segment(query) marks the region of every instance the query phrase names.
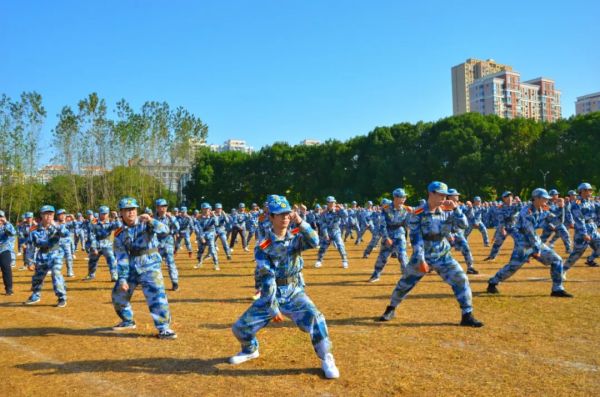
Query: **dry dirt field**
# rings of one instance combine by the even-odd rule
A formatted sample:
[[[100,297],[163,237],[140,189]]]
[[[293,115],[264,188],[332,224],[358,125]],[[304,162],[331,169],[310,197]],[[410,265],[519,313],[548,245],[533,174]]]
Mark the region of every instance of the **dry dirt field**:
[[[586,267],[581,259],[569,273],[566,289],[575,295],[574,299],[550,298],[549,269],[534,261],[526,265],[509,281],[500,285],[501,296],[486,295],[487,279],[508,260],[513,244],[509,239],[495,262],[482,262],[489,250],[482,246],[480,234],[476,231],[469,237],[480,275],[470,276],[476,317],[485,322],[485,328],[475,329],[459,327],[460,312],[451,290],[435,273],[427,276],[398,308],[396,320],[384,324],[373,321],[384,311],[400,272],[396,259],[391,259],[379,283],[367,284],[378,250],[368,260],[361,259],[364,244],[357,247],[348,239],[350,269],[343,270],[338,253],[331,247],[320,270],[313,267],[316,250],[305,253],[307,292],[327,318],[341,379],[325,380],[308,338],[288,320],[280,325],[270,325],[259,333],[261,358],[234,367],[225,361],[240,348],[229,327],[250,304],[253,291],[253,257],[237,246],[232,261],[222,260],[220,272],[213,271],[210,260],[203,269],[193,269],[193,263],[184,252],[176,256],[180,272],[180,290],[168,294],[178,340],[159,341],[140,289],[132,297],[138,328],[118,335],[109,328],[119,321],[110,302],[111,285],[105,261],[101,260],[96,282],[81,282],[87,268],[84,253],[78,252],[75,267],[77,278],[68,279],[68,307],[56,308],[50,278],[46,279],[40,305],[23,306],[30,292],[31,272],[15,270],[15,296],[0,296],[0,396],[51,396],[74,395],[112,396],[264,395],[317,396],[467,395],[472,396],[585,396],[600,395],[600,269]],[[558,252],[565,257],[561,241],[557,243]],[[457,251],[453,256],[464,263]]]

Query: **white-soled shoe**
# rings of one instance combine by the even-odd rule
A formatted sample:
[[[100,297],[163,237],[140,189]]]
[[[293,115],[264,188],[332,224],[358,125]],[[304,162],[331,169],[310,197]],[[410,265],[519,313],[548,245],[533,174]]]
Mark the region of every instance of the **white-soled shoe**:
[[[339,370],[336,365],[335,362],[333,355],[329,352],[322,361],[322,368],[324,372],[325,377],[329,379],[334,379],[339,378],[340,375]]]
[[[343,261],[342,263],[342,267],[345,269],[349,268],[347,267],[349,266],[347,261]]]
[[[317,261],[314,266],[316,268],[320,268],[322,267],[322,263],[321,261]]]
[[[259,352],[257,349],[255,352],[249,353],[240,352],[234,356],[230,357],[229,362],[229,363],[233,365],[237,365],[245,362],[259,357]]]

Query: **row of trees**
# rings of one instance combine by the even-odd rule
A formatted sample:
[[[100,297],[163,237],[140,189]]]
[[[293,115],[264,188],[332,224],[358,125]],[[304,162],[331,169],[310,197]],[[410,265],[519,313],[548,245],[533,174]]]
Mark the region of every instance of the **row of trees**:
[[[152,173],[158,174],[175,165],[191,164],[193,157],[192,144],[206,140],[208,128],[201,119],[182,107],[172,108],[165,102],[147,101],[137,111],[124,99],[117,102],[111,115],[105,100],[93,92],[78,102],[76,107],[64,106],[58,115],[57,125],[52,129],[52,161],[64,175],[57,177],[47,186],[40,185],[36,177],[40,155],[40,136],[47,114],[42,102],[42,96],[35,92],[25,92],[15,101],[6,95],[0,96],[0,207],[17,216],[25,210],[33,210],[42,202],[49,202],[76,211],[95,208],[104,203],[115,203],[121,195],[128,194],[149,198],[159,194],[165,197],[165,186],[159,179],[148,177],[148,166],[152,166]],[[167,181],[167,184],[177,185],[177,181]],[[175,177],[172,172],[165,174]]]
[[[318,146],[291,146],[286,143],[276,143],[252,154],[232,152],[214,153],[206,150],[199,153],[192,180],[184,192],[198,203],[202,201],[220,201],[229,207],[251,200],[260,204],[271,193],[285,194],[295,202],[314,203],[323,201],[327,195],[334,195],[341,202],[375,200],[390,196],[393,188],[403,186],[411,195],[411,203],[426,195],[426,185],[433,180],[441,180],[456,188],[467,197],[479,195],[486,199],[497,199],[503,190],[508,190],[525,197],[536,187],[558,188],[565,194],[568,189],[574,188],[583,180],[593,183],[600,183],[600,164],[596,157],[600,150],[600,111],[589,115],[573,117],[553,123],[543,123],[525,119],[509,120],[473,113],[442,119],[436,122],[402,123],[387,127],[378,127],[365,136],[360,136],[344,142],[330,140]]]

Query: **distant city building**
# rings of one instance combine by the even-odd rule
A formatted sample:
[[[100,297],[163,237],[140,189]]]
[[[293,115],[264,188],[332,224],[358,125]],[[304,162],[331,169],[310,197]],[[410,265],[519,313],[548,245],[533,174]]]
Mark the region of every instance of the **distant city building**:
[[[157,178],[169,191],[180,193],[180,179],[185,175],[191,173],[192,163],[188,161],[183,161],[172,164],[168,162],[164,162],[160,160],[150,161],[138,159],[133,159],[128,162],[130,166],[140,166],[147,174]]]
[[[561,104],[560,100],[561,92],[556,90],[554,81],[543,77],[521,82],[519,73],[511,71],[503,71],[475,80],[469,87],[470,111],[486,115],[495,114],[503,118],[511,119],[521,117],[542,121],[553,122],[561,118]]]
[[[304,140],[299,143],[302,145],[309,146],[320,145],[321,143],[319,140],[307,139]]]
[[[98,166],[83,166],[81,167],[80,168],[80,174],[86,176],[99,176],[104,174],[109,171],[105,168]]]
[[[219,149],[220,152],[233,151],[237,151],[250,154],[250,153],[254,152],[254,149],[246,144],[246,141],[242,140],[228,139],[230,140],[225,141],[223,145]]]
[[[499,64],[492,59],[484,60],[469,58],[464,62],[451,68],[452,81],[453,113],[455,115],[466,113],[470,111],[470,97],[469,86],[476,80],[486,76],[492,74],[502,71],[512,71],[512,67],[507,65]]]
[[[577,98],[576,105],[576,115],[589,113],[593,112],[600,111],[600,92],[595,93],[583,96]]]
[[[56,176],[68,174],[68,171],[66,167],[62,165],[46,165],[40,169],[37,173],[36,178],[40,183],[45,184],[49,183]]]

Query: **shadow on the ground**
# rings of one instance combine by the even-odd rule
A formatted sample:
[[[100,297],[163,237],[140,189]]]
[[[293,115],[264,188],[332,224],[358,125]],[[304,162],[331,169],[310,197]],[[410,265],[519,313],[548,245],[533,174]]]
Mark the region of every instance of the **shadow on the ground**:
[[[113,331],[111,327],[101,327],[84,329],[53,327],[44,327],[28,328],[25,327],[21,328],[0,328],[0,337],[36,337],[59,336],[65,335],[68,336],[93,336],[108,337],[131,338],[140,338],[155,337],[152,335],[127,332],[122,332],[122,333]]]
[[[86,360],[63,363],[43,362],[20,364],[14,367],[27,371],[33,372],[37,375],[56,375],[86,373],[109,372],[132,373],[165,374],[181,375],[192,374],[227,376],[237,377],[242,376],[279,376],[309,374],[323,377],[320,369],[316,367],[310,368],[248,369],[244,369],[227,364],[227,357],[209,359],[189,358],[159,358],[149,357],[144,358],[117,360]]]

